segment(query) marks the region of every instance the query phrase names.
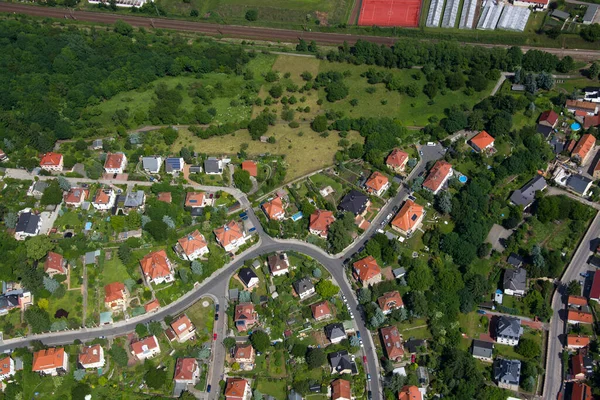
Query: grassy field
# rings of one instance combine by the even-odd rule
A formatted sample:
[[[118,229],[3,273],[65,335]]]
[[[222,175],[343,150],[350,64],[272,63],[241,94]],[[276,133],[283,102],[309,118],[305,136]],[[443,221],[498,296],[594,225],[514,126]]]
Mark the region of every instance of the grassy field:
[[[480,334],[487,332],[487,325],[482,324],[482,319],[486,319],[486,317],[483,317],[475,312],[472,312],[468,314],[459,314],[458,319],[463,332],[468,336],[472,338],[478,339]]]
[[[214,317],[215,309],[213,300],[207,297],[198,301],[186,310],[185,313],[190,319],[196,328],[201,341],[209,339],[212,333],[214,324]],[[203,303],[206,302],[210,303],[208,307],[204,307]]]
[[[112,259],[104,261],[104,265],[101,276],[101,282],[103,286],[107,285],[113,282],[123,282],[127,279],[132,279],[126,268],[117,256],[115,251],[113,252]],[[135,277],[136,279],[139,277]]]
[[[82,315],[81,311],[82,309],[83,297],[80,290],[71,290],[66,292],[66,294],[60,299],[53,297],[49,299],[49,305],[48,312],[50,316],[52,321],[55,314],[58,309],[63,309],[70,313],[69,318],[75,318],[81,321]]]
[[[257,388],[261,393],[266,394],[273,396],[276,400],[285,400],[286,394],[287,385],[285,380],[278,380],[268,381],[265,379],[259,379],[258,382]]]

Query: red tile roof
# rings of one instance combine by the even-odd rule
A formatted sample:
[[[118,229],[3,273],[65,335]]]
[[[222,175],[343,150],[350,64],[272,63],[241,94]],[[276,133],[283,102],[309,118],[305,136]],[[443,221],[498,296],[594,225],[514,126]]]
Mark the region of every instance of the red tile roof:
[[[255,309],[253,304],[251,303],[241,303],[236,306],[235,311],[234,320],[249,320],[251,321],[255,319]]]
[[[313,318],[317,319],[322,318],[328,317],[332,315],[330,306],[328,301],[326,300],[321,302],[317,303],[311,305],[311,307]]]
[[[567,100],[566,103],[566,107],[569,108],[579,108],[585,110],[589,110],[590,112],[595,111],[596,107],[596,104],[591,102],[574,100]]]
[[[110,200],[110,195],[112,194],[112,190],[110,190],[98,189],[95,198],[93,202],[96,204],[108,204]]]
[[[584,352],[579,351],[579,352],[571,357],[572,373],[575,376],[582,374],[586,375],[586,370],[584,362]]]
[[[203,192],[188,192],[186,195],[185,206],[188,207],[200,207],[203,205],[204,201],[205,193]]]
[[[131,343],[131,348],[134,353],[134,354],[139,355],[144,353],[144,346],[146,346],[148,350],[153,349],[159,347],[158,341],[154,335],[152,335],[138,341]]]
[[[72,187],[69,191],[65,196],[64,199],[66,203],[78,203],[86,199],[89,193],[90,192],[86,189],[81,188],[77,187]]]
[[[254,356],[254,350],[251,344],[240,344],[235,346],[233,359],[240,360],[252,359]]]
[[[438,190],[446,177],[451,171],[452,165],[445,161],[439,160],[433,166],[423,184],[423,188],[424,187],[432,191]]]
[[[313,230],[321,232],[326,235],[328,231],[328,227],[335,221],[335,217],[334,217],[332,212],[327,210],[316,210],[310,217],[309,228]]]
[[[546,110],[548,111],[545,111],[540,115],[539,122],[546,122],[552,125],[553,127],[557,122],[559,117],[557,113],[555,111],[551,110]]]
[[[178,242],[185,254],[189,256],[198,250],[207,247],[207,243],[203,235],[197,230],[195,230],[183,238],[179,239]]]
[[[378,265],[376,260],[372,256],[368,256],[352,264],[354,269],[359,278],[362,283],[369,280],[381,273],[381,269]]]
[[[407,232],[414,228],[417,223],[424,213],[424,207],[416,203],[411,200],[407,200],[392,221],[391,225],[403,231]]]
[[[179,336],[184,332],[190,330],[190,328],[194,328],[194,326],[190,319],[186,316],[188,315],[183,314],[172,322],[170,325],[174,332]]]
[[[235,221],[231,221],[222,227],[218,228],[213,231],[219,243],[223,246],[227,246],[234,241],[239,239],[244,236],[243,231],[239,224]]]
[[[567,319],[570,321],[573,321],[581,323],[593,323],[593,317],[591,313],[584,312],[572,310],[569,310]]]
[[[570,400],[591,400],[593,399],[591,387],[584,383],[578,382],[574,382],[571,387],[571,395]]]
[[[405,386],[399,391],[398,396],[398,400],[422,400],[422,396],[420,392],[419,391],[417,386]]]
[[[586,336],[582,336],[574,334],[567,336],[567,345],[573,347],[584,347],[589,345],[590,343],[590,337]]]
[[[50,349],[41,350],[34,353],[32,371],[36,372],[45,370],[50,369],[62,367],[65,355],[65,351],[64,348],[48,348]]]
[[[488,147],[489,146],[494,144],[495,139],[484,130],[479,133],[471,139],[471,143],[475,145],[477,148],[482,150]]]
[[[53,252],[49,252],[46,259],[44,263],[44,273],[51,273],[53,272],[61,274],[67,274],[67,269],[65,263],[64,265],[64,260],[63,256],[57,253]]]
[[[392,168],[396,168],[404,166],[408,160],[409,156],[408,153],[398,149],[394,149],[387,158],[386,160],[386,164]]]
[[[283,202],[281,198],[277,196],[270,201],[263,203],[262,207],[269,218],[270,219],[276,219],[281,218],[280,215],[284,210],[283,206]]]
[[[349,381],[342,379],[336,379],[331,383],[332,393],[332,400],[343,399],[351,399],[351,385]]]
[[[95,344],[97,345],[87,346],[83,348],[81,353],[78,355],[78,359],[79,363],[85,366],[91,364],[98,363],[101,359],[102,348],[101,348],[100,344]]]
[[[147,313],[154,310],[159,308],[160,306],[160,304],[158,300],[156,299],[148,303],[144,306],[145,310]]]
[[[365,183],[367,190],[370,191],[376,192],[380,190],[389,183],[389,179],[378,171],[374,171],[369,178]]]
[[[104,168],[109,169],[116,169],[121,168],[124,158],[124,154],[120,153],[117,154],[113,153],[108,153],[105,161]]]
[[[394,309],[403,307],[403,301],[398,291],[390,291],[392,292],[387,292],[378,298],[378,303],[382,311],[386,312]]]
[[[125,285],[120,282],[114,282],[109,284],[104,287],[105,295],[105,300],[104,298],[105,303],[110,303],[119,300],[126,299],[125,289]]]
[[[577,143],[577,144],[573,150],[572,156],[577,156],[583,160],[593,148],[596,144],[596,140],[594,136],[590,134],[584,134]]]
[[[396,360],[404,356],[404,350],[402,344],[402,339],[396,326],[388,326],[380,329],[380,334],[382,342],[382,347],[384,348],[387,358],[391,360]]]
[[[226,382],[225,395],[227,399],[232,399],[243,398],[246,391],[246,386],[247,388],[248,383],[245,379],[239,378],[228,378]]]
[[[177,361],[174,376],[174,380],[193,380],[195,371],[198,369],[198,364],[196,358],[178,358]]]
[[[249,172],[250,176],[256,177],[257,175],[257,166],[255,162],[249,160],[245,160],[247,161],[242,162],[241,167],[242,165],[242,169]]]
[[[158,200],[163,202],[170,203],[172,202],[172,194],[169,192],[162,192],[158,194],[157,198]]]
[[[40,166],[59,166],[62,160],[63,156],[62,154],[52,152],[48,152],[43,155],[40,161]]]
[[[164,250],[160,250],[151,253],[147,255],[140,261],[141,267],[143,271],[145,276],[147,276],[151,279],[155,279],[160,277],[164,277],[170,275],[171,273],[166,252]]]
[[[3,357],[5,358],[0,359],[0,375],[5,375],[10,373],[10,366],[11,360],[10,356]]]
[[[590,299],[599,300],[600,300],[600,273],[595,273],[594,276],[592,285],[590,290],[589,297]]]
[[[583,306],[587,305],[588,303],[586,298],[582,296],[574,296],[572,295],[568,297],[568,305],[572,305]]]

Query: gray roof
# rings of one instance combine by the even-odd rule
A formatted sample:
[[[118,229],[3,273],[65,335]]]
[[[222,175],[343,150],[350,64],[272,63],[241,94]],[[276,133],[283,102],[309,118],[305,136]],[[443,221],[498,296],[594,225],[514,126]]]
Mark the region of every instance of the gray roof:
[[[247,287],[250,282],[252,278],[258,278],[257,276],[252,269],[245,267],[239,271],[238,275],[241,281],[242,281]]]
[[[38,192],[43,193],[48,186],[49,186],[47,182],[43,181],[38,181],[34,183],[33,187],[33,191],[37,191]]]
[[[294,282],[293,285],[294,289],[295,289],[297,294],[305,293],[314,289],[314,286],[312,282],[309,278],[305,277],[301,279]]]
[[[95,148],[99,148],[103,146],[103,140],[101,139],[95,139],[94,141],[93,139],[92,147]]]
[[[239,291],[236,287],[235,289],[230,289],[229,292],[229,299],[232,300],[237,301],[239,295]]]
[[[139,190],[135,192],[128,192],[124,201],[124,206],[127,207],[140,207],[145,204],[144,203],[145,196],[145,192],[141,190]]]
[[[497,359],[494,365],[493,373],[495,381],[514,385],[518,385],[520,381],[521,366],[521,362],[517,360]]]
[[[35,234],[38,230],[38,226],[40,222],[40,216],[29,212],[25,212],[20,215],[16,227],[16,232],[22,232],[30,234]]]
[[[511,202],[516,205],[520,205],[525,207],[525,208],[532,204],[535,199],[535,195],[537,191],[543,190],[547,186],[547,182],[541,175],[537,175],[520,189],[514,191],[510,198]]]
[[[159,156],[152,156],[150,157],[143,157],[142,160],[143,168],[144,170],[153,171],[159,170],[162,161]]]
[[[189,169],[189,172],[192,173],[202,172],[202,167],[199,165],[191,165]]]
[[[333,341],[333,340],[341,337],[345,338],[346,336],[342,323],[333,323],[326,326],[325,327],[325,333],[327,337],[328,338]]]
[[[209,157],[208,159],[204,161],[204,169],[206,173],[222,173],[222,169],[220,168],[219,167],[219,162],[217,158],[213,157]]]
[[[303,400],[303,397],[299,394],[293,390],[291,390],[287,397],[287,400]]]
[[[521,326],[521,320],[517,318],[512,317],[500,316],[497,321],[497,325],[496,332],[497,336],[500,336],[513,339],[519,339],[523,332],[523,328]]]
[[[515,291],[525,291],[527,286],[527,271],[523,268],[519,268],[517,269],[509,269],[505,270],[503,283],[504,289],[509,289]]]
[[[553,130],[554,129],[550,126],[549,126],[542,124],[538,124],[536,130],[537,132],[542,134],[545,138],[549,138],[548,137]]]
[[[570,16],[570,14],[560,10],[554,10],[551,15],[559,19],[565,20],[569,18]],[[586,14],[587,16],[587,13]]]
[[[398,268],[397,268],[392,271],[395,278],[398,278],[404,276],[406,273],[406,269],[402,267]]]
[[[10,294],[12,295],[4,295],[0,296],[0,310],[4,310],[16,307],[19,305],[19,296],[14,294]]]
[[[351,370],[352,375],[353,374],[357,373],[356,363],[352,361],[348,353],[349,352],[345,350],[331,353],[328,356],[331,367],[337,371]]]
[[[485,358],[492,358],[493,350],[493,343],[485,341],[474,339],[472,346],[472,352],[473,356]]]
[[[97,258],[100,254],[100,251],[98,250],[94,251],[91,251],[86,253],[85,256],[85,264],[94,264],[96,261],[96,256]]]
[[[571,175],[567,180],[566,185],[572,190],[581,195],[583,195],[592,181],[592,180],[588,178],[581,175]]]
[[[351,190],[341,201],[338,206],[338,209],[349,212],[353,213],[355,215],[359,215],[364,211],[369,200],[368,196],[356,190]]]
[[[517,268],[521,267],[523,265],[524,261],[522,257],[515,253],[511,253],[508,258],[507,261],[507,263]]]
[[[165,159],[165,168],[166,172],[170,172],[182,170],[183,168],[184,163],[182,158],[172,157],[170,157]]]
[[[409,353],[417,353],[419,347],[425,347],[426,345],[426,341],[422,339],[410,339],[412,340],[405,341],[404,344],[405,348],[407,349]]]
[[[592,22],[596,13],[597,13],[599,6],[597,5],[587,4],[588,7],[585,14],[584,13],[583,20],[585,22]]]

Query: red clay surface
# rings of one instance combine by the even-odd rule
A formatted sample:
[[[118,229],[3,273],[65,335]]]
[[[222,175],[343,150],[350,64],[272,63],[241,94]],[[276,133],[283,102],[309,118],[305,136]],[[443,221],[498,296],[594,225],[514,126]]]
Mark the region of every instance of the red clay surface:
[[[358,25],[364,26],[390,26],[413,27],[417,27],[419,22],[420,11],[422,3],[421,0],[363,0]]]

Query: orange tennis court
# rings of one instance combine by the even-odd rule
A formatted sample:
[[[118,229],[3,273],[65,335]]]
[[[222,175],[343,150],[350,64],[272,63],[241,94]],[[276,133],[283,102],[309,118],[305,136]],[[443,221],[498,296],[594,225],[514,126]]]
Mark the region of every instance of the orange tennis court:
[[[389,26],[418,27],[421,5],[421,0],[363,0],[359,17],[358,25],[365,26]]]

